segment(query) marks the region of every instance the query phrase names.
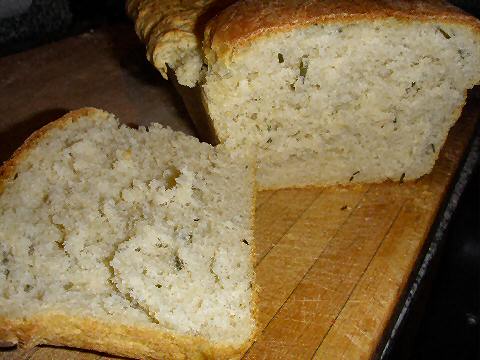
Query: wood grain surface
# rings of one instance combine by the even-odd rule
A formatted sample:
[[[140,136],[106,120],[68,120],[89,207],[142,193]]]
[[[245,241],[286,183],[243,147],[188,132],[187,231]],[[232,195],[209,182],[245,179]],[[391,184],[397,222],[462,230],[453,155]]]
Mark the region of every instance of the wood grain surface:
[[[372,357],[406,288],[407,281],[427,239],[429,231],[466,149],[480,111],[478,97],[471,99],[461,119],[453,129],[432,173],[415,182],[281,190],[258,193],[255,229],[257,255],[256,260],[257,281],[261,289],[259,303],[259,324],[262,331],[258,339],[245,354],[245,359],[367,359]],[[155,120],[189,133],[193,131],[184,109],[168,83],[162,80],[144,59],[144,51],[129,26],[120,26],[82,35],[24,53],[0,59],[0,160],[4,160],[31,132],[73,108],[84,106],[97,106],[117,114],[123,122],[147,124]],[[0,350],[0,359],[107,359],[112,357],[94,352],[48,347],[36,347],[31,349]]]

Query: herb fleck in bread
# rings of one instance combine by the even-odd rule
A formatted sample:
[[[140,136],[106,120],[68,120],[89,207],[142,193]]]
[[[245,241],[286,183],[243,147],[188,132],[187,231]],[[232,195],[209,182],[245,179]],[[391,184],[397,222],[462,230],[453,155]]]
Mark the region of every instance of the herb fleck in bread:
[[[233,160],[223,147],[215,148],[194,138],[156,124],[135,130],[119,124],[114,116],[100,110],[88,108],[72,112],[36,132],[1,169],[0,192],[0,341],[30,346],[41,344],[68,345],[134,357],[169,358],[238,357],[251,342],[255,331],[252,250],[253,166]]]
[[[163,19],[184,19],[182,34],[197,34],[190,41],[188,50],[177,50],[175,61],[167,59],[165,54],[172,54],[173,44],[163,48],[163,37],[149,37],[148,46],[158,68],[169,66],[174,70],[181,85],[191,86],[196,83],[201,89],[202,100],[215,134],[211,141],[224,143],[234,153],[244,155],[251,151],[257,152],[258,165],[257,180],[260,188],[272,188],[357,182],[374,182],[415,179],[431,171],[451,127],[458,118],[464,104],[467,90],[480,82],[480,22],[444,1],[345,1],[322,0],[266,1],[238,1],[214,14],[208,22],[210,2],[205,2],[203,12],[197,7],[194,14],[187,11],[165,14]],[[165,21],[155,22],[159,17],[154,8],[140,13],[132,10],[152,1],[131,0],[130,13],[136,20],[137,29],[164,29]],[[195,57],[205,63],[204,70],[196,71],[190,66],[191,77],[185,78],[186,70],[177,71],[181,57]],[[169,0],[169,4],[186,4]]]

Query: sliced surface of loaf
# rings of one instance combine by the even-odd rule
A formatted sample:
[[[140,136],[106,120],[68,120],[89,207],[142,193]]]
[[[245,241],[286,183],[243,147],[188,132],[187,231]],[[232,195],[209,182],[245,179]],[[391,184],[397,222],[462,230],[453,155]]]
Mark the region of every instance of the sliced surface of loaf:
[[[139,358],[234,358],[240,356],[253,339],[255,328],[252,216],[254,189],[252,163],[235,161],[222,146],[215,148],[194,138],[156,124],[136,130],[119,124],[113,115],[93,108],[84,108],[70,113],[33,134],[1,169],[0,192],[0,338],[1,342],[29,346],[47,344],[72,346]]]
[[[480,21],[444,1],[336,1],[328,0],[260,1],[246,0],[212,11],[215,7],[209,1],[203,4],[204,11],[165,13],[164,19],[185,18],[183,32],[196,35],[191,38],[191,51],[179,51],[176,58],[193,56],[205,63],[203,69],[186,79],[184,70],[176,72],[179,84],[189,86],[196,83],[201,89],[202,101],[215,134],[210,141],[223,143],[235,154],[241,156],[255,151],[258,161],[257,181],[260,189],[358,182],[404,181],[417,178],[431,171],[451,127],[459,117],[469,89],[480,82]],[[166,22],[154,23],[155,11],[134,12],[144,1],[131,1],[131,15],[136,19],[137,29],[160,29]],[[177,70],[177,62],[164,61],[167,52],[154,37],[150,37],[148,42],[156,67],[159,63]]]

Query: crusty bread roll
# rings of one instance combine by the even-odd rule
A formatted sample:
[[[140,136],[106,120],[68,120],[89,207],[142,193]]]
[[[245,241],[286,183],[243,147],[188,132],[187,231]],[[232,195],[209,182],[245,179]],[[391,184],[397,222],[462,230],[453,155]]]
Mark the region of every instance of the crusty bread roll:
[[[1,169],[0,186],[0,342],[30,346],[38,344],[66,345],[139,358],[232,358],[240,356],[252,340],[255,332],[254,278],[252,256],[253,164],[235,162],[222,147],[215,148],[194,138],[156,124],[137,130],[119,124],[113,115],[97,109],[87,108],[72,112],[36,132]]]
[[[465,101],[467,90],[480,82],[480,21],[444,1],[391,1],[303,0],[263,1],[249,0],[233,2],[129,0],[128,11],[135,20],[137,32],[147,45],[149,58],[165,77],[170,67],[180,84],[187,87],[198,86],[214,133],[210,141],[224,143],[234,154],[243,155],[257,151],[258,164],[257,179],[260,189],[358,182],[404,181],[417,178],[431,171],[450,128],[458,118]]]

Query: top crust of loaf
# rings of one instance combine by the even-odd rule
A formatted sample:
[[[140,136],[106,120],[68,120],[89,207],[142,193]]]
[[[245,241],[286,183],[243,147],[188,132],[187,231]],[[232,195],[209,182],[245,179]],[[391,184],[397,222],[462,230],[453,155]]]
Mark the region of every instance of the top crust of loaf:
[[[221,1],[211,0],[184,1],[180,0],[127,0],[127,12],[135,21],[136,32],[147,48],[147,57],[161,73],[164,78],[168,78],[167,71],[168,67],[174,69],[179,84],[193,87],[200,80],[204,54],[209,63],[219,60],[227,64],[238,48],[244,47],[257,38],[275,32],[321,23],[344,23],[362,20],[393,18],[406,21],[436,21],[440,23],[462,24],[471,27],[480,32],[480,21],[443,0],[359,0],[355,1],[345,0],[299,0],[263,1],[251,0],[242,1],[226,0]]]
[[[480,21],[445,1],[441,0],[360,0],[356,1],[346,0],[300,0],[268,1],[247,0],[237,2],[224,10],[209,22],[205,30],[204,51],[210,63],[218,59],[227,64],[237,49],[244,47],[257,38],[276,32],[285,31],[309,25],[325,23],[346,23],[354,21],[390,18],[407,21],[435,21],[446,24],[464,24],[480,32]]]

